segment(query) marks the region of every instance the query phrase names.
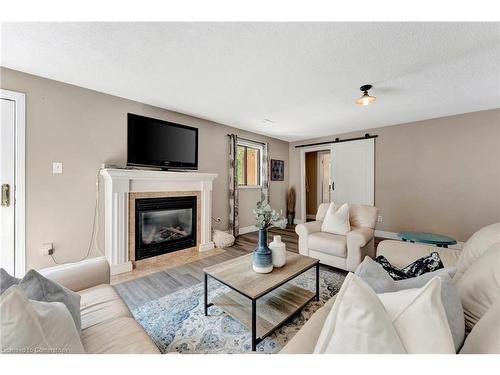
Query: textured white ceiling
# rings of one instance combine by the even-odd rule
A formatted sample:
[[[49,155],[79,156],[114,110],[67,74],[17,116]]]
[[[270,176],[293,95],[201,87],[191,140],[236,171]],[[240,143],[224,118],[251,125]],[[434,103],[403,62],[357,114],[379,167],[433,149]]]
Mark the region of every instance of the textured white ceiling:
[[[500,107],[500,23],[7,23],[2,25],[1,64],[7,67],[181,112],[289,141]],[[353,101],[360,95],[359,86],[366,83],[374,85],[371,94],[378,98],[375,104],[365,107],[356,106]],[[265,123],[262,119],[271,119],[275,123]]]

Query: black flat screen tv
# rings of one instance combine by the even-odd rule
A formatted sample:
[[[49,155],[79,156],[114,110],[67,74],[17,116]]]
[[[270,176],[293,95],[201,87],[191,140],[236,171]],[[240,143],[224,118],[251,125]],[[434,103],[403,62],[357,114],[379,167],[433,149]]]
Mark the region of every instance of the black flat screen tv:
[[[141,166],[160,167],[163,169],[198,169],[198,129],[179,124],[129,113],[128,116],[127,165],[134,166]]]

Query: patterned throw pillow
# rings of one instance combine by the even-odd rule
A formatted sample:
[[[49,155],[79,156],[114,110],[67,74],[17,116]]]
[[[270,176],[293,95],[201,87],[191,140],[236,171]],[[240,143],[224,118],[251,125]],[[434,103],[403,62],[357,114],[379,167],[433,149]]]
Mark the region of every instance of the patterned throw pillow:
[[[434,252],[429,255],[416,260],[412,263],[401,269],[390,264],[390,262],[383,256],[379,256],[375,258],[375,261],[381,265],[389,274],[394,280],[400,280],[419,276],[426,273],[430,272],[435,271],[444,267],[439,255],[437,252]]]

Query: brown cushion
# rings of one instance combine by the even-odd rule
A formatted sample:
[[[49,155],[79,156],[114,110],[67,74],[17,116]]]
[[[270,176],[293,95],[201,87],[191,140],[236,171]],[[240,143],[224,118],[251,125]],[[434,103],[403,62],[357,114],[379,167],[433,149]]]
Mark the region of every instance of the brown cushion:
[[[132,317],[132,316],[128,308],[121,298],[112,286],[107,284],[103,284],[98,286],[80,291],[81,299],[80,305],[82,325],[82,329],[88,328],[105,321],[115,319],[121,317]]]
[[[86,352],[94,354],[146,354],[144,353],[156,354],[160,353],[156,346],[143,329],[132,317],[118,317],[120,318],[111,319],[92,326],[82,331],[82,341]]]
[[[322,252],[327,254],[334,255],[340,257],[346,257],[347,252],[346,237],[342,235],[337,235],[329,233],[323,232],[317,232],[309,235],[308,240],[308,247],[310,250],[314,250]]]

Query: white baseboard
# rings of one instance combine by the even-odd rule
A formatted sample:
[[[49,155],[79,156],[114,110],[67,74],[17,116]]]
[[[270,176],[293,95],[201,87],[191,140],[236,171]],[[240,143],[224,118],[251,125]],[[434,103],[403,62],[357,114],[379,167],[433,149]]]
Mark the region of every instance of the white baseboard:
[[[256,226],[252,225],[251,226],[241,227],[239,229],[239,233],[240,235],[249,233],[258,231],[258,228]]]
[[[214,242],[210,241],[210,242],[202,244],[199,244],[199,251],[201,252],[213,249],[215,248]]]
[[[383,231],[379,230],[375,230],[375,237],[378,237],[386,239],[397,240],[401,241],[401,240],[396,232]],[[464,246],[464,242],[457,241],[457,244],[453,245],[451,245],[447,248],[458,250],[462,250]]]
[[[316,220],[314,219],[316,219],[316,215],[312,214],[307,214],[306,217],[308,219]]]
[[[115,275],[132,271],[133,269],[132,263],[133,262],[129,261],[128,262],[120,264],[112,265],[110,265],[110,271],[111,275]]]

